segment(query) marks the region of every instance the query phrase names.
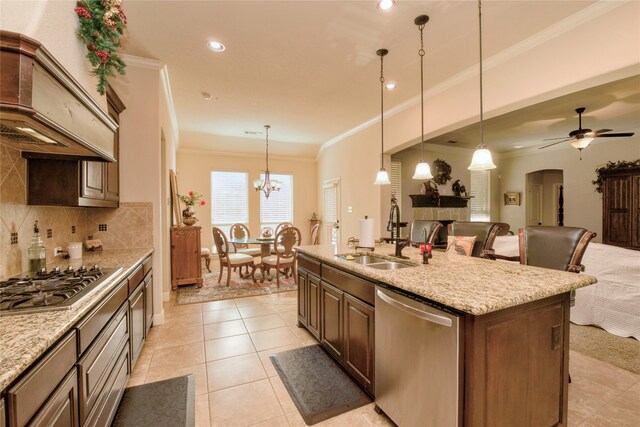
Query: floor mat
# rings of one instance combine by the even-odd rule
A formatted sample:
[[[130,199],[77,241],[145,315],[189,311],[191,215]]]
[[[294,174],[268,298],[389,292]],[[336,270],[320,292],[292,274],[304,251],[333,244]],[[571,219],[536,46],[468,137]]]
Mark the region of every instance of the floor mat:
[[[142,427],[168,427],[195,426],[195,375],[189,375],[137,386],[126,389],[119,406],[111,427],[127,427],[131,426]]]
[[[271,360],[300,413],[307,424],[311,425],[367,404],[373,401],[318,344],[278,353],[270,356]]]

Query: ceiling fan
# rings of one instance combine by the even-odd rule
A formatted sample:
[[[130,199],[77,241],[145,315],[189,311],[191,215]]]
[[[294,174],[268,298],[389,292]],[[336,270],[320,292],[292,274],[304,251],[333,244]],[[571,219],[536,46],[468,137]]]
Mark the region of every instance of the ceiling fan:
[[[588,146],[595,138],[610,137],[629,137],[634,135],[634,133],[607,133],[612,131],[612,129],[602,129],[595,131],[587,128],[583,129],[582,126],[582,114],[585,110],[585,107],[580,107],[575,110],[579,116],[579,128],[570,132],[568,137],[553,138],[545,139],[545,141],[550,140],[560,140],[538,148],[543,149],[564,142],[569,142],[572,146],[580,151]]]

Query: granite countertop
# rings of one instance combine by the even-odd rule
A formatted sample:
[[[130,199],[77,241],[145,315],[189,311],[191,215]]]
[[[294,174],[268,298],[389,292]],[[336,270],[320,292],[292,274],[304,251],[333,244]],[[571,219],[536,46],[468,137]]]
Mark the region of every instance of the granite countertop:
[[[403,248],[403,255],[408,256],[408,260],[392,259],[400,262],[413,263],[415,267],[392,270],[379,270],[337,257],[337,255],[350,253],[348,246],[322,245],[297,246],[298,251],[377,281],[381,282],[466,313],[480,315],[519,305],[577,289],[597,282],[595,277],[584,274],[578,274],[542,268],[521,265],[516,262],[500,262],[434,251],[428,265],[422,265],[418,248]],[[386,244],[375,248],[374,255],[393,259],[387,255],[394,253],[394,245]]]
[[[92,290],[69,310],[19,314],[0,317],[0,391],[3,390],[60,338],[67,332],[124,278],[132,272],[132,268],[154,251],[151,249],[131,249],[127,250],[107,250],[95,252],[85,252],[82,259],[74,260],[66,260],[60,259],[46,265],[48,270],[56,266],[65,267],[70,264],[75,268],[83,264],[90,266],[97,264],[104,268],[121,268],[118,272]]]

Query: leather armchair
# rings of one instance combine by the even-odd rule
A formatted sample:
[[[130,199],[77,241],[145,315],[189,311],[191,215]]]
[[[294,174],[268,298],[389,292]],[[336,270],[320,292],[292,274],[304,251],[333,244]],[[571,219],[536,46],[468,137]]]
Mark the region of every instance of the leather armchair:
[[[449,236],[476,236],[476,239],[471,256],[476,257],[486,257],[486,254],[491,253],[495,238],[501,228],[498,223],[490,222],[456,221],[452,223],[451,222]]]
[[[439,231],[442,227],[442,223],[438,221],[420,220],[415,220],[411,223],[411,227],[409,235],[410,244],[417,247],[420,243],[427,243],[434,244]]]

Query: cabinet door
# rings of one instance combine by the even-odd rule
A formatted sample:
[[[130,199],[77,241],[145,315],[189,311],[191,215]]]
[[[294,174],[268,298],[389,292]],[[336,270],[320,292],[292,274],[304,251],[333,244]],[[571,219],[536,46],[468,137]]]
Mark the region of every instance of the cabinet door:
[[[141,349],[144,343],[145,331],[145,317],[143,291],[144,286],[142,284],[129,299],[130,305],[130,338],[131,360],[131,367],[133,367]]]
[[[49,398],[47,402],[39,411],[29,425],[35,427],[77,427],[79,422],[78,419],[78,402],[77,379],[77,372],[74,367],[69,373],[58,388]]]
[[[114,156],[117,162],[107,162],[103,165],[105,178],[105,190],[104,195],[106,200],[119,201],[119,127],[114,134]],[[113,96],[110,91],[107,96],[108,106],[108,115],[119,125],[119,111],[113,104]]]
[[[308,289],[307,278],[307,273],[303,270],[298,270],[297,274],[298,276],[298,300],[297,309],[298,321],[299,325],[309,326],[308,325],[307,294]]]
[[[343,292],[321,280],[320,289],[321,297],[320,301],[321,305],[321,342],[325,349],[340,361],[342,361],[343,341],[343,312],[342,308]]]
[[[319,278],[309,273],[307,280],[307,302],[308,320],[307,329],[318,339],[320,339],[320,288],[321,286]]]
[[[144,306],[145,316],[145,338],[149,335],[149,331],[151,327],[153,320],[153,273],[149,272],[145,279],[144,290],[144,298],[145,302]]]
[[[103,162],[82,161],[82,168],[81,197],[104,200],[105,192],[105,185],[103,167]]]
[[[631,246],[634,248],[640,248],[640,174],[636,174],[632,176],[632,186],[631,191],[632,193],[631,197],[632,201],[631,205],[632,211],[631,219],[632,217],[631,232]]]
[[[348,371],[369,391],[373,394],[374,378],[374,308],[347,294],[344,295],[344,363]]]
[[[201,270],[200,247],[200,227],[177,227],[172,229],[172,280],[175,285],[189,283],[202,283]]]
[[[608,244],[627,247],[631,245],[631,189],[632,181],[630,175],[613,176],[609,176],[604,180],[603,199],[604,212],[603,225],[604,230],[603,243]]]

